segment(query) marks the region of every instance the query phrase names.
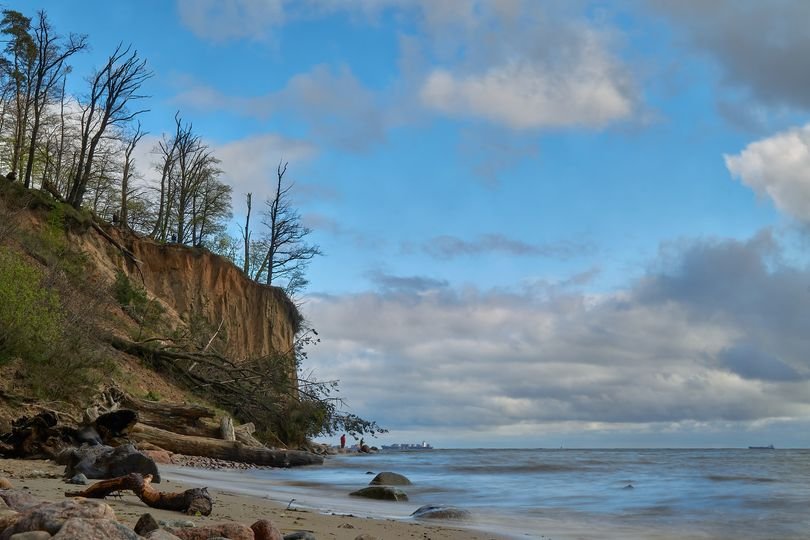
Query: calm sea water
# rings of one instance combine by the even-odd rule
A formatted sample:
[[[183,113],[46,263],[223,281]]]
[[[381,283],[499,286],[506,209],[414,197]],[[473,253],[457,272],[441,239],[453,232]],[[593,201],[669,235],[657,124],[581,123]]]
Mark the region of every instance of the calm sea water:
[[[281,503],[323,511],[408,520],[412,511],[425,504],[450,505],[470,510],[475,518],[466,525],[499,533],[499,537],[561,539],[648,538],[810,539],[810,450],[751,450],[745,449],[651,450],[502,450],[485,449],[396,452],[328,458],[324,466],[285,470],[207,471],[172,468],[165,473],[167,477],[276,500]],[[347,496],[351,492],[368,484],[374,472],[391,471],[406,475],[414,484],[403,488],[410,498],[408,503],[375,502]]]

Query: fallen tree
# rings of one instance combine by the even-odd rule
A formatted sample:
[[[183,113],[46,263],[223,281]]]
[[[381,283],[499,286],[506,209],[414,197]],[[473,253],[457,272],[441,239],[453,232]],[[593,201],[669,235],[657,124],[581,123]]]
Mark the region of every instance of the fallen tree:
[[[324,458],[308,452],[248,446],[238,441],[227,441],[219,439],[181,435],[144,424],[138,423],[129,430],[129,439],[138,442],[146,442],[175,453],[193,456],[200,456],[265,466],[280,467],[284,468],[298,466],[322,464]]]
[[[206,488],[195,488],[177,493],[166,493],[156,490],[151,484],[152,476],[132,473],[127,475],[98,482],[81,491],[64,493],[66,497],[80,497],[102,499],[115,492],[127,490],[133,491],[139,499],[152,508],[177,511],[192,515],[200,514],[206,516],[210,515],[213,505],[213,501]]]

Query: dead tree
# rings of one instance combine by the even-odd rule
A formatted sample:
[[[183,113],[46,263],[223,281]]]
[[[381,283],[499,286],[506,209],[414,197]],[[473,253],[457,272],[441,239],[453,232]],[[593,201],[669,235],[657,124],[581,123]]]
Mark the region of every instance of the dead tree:
[[[131,111],[127,108],[131,101],[145,97],[138,94],[141,86],[152,74],[146,67],[146,61],[139,57],[137,51],[130,52],[131,46],[124,48],[120,43],[104,65],[91,79],[91,87],[89,97],[82,110],[80,145],[76,170],[67,198],[68,202],[77,209],[80,207],[92,172],[93,162],[99,144],[109,126],[122,126],[146,110]]]
[[[139,120],[135,131],[131,138],[126,141],[125,154],[125,158],[122,177],[121,192],[120,226],[125,229],[128,227],[128,199],[130,194],[129,185],[129,180],[132,174],[133,164],[133,159],[132,155],[137,144],[147,133],[141,131],[141,124]]]

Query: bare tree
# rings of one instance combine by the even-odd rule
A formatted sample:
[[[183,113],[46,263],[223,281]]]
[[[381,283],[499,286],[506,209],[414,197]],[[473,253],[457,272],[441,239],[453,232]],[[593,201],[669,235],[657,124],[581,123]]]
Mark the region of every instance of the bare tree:
[[[121,188],[121,199],[120,222],[121,226],[125,228],[128,227],[128,200],[131,193],[129,182],[133,168],[133,157],[132,155],[137,144],[146,133],[141,130],[141,124],[139,120],[135,131],[130,138],[126,141],[125,154],[125,159],[123,169]]]
[[[306,238],[312,231],[301,222],[300,214],[291,205],[290,194],[293,184],[283,185],[288,163],[280,164],[277,169],[277,177],[274,196],[267,200],[262,222],[266,228],[261,244],[265,250],[265,254],[254,275],[254,279],[259,282],[263,277],[267,285],[277,285],[282,282],[287,293],[291,295],[302,289],[307,282],[303,274],[310,261],[316,256],[322,254],[319,245],[306,243]]]
[[[62,78],[67,67],[65,63],[72,55],[86,48],[86,36],[72,34],[68,37],[67,42],[63,44],[59,36],[54,34],[44,11],[38,11],[37,27],[34,31],[34,44],[36,51],[36,57],[34,63],[31,102],[33,113],[27,159],[24,177],[24,187],[30,187],[35,153],[43,111],[54,91],[56,83]]]
[[[66,200],[77,209],[81,206],[91,172],[96,150],[108,127],[124,125],[146,110],[129,111],[128,106],[131,101],[145,97],[138,94],[141,85],[153,74],[146,68],[146,61],[138,57],[137,51],[130,52],[131,46],[125,48],[119,44],[104,66],[91,77],[91,87],[89,96],[82,113],[80,146],[75,174]]]
[[[245,226],[242,235],[244,242],[244,253],[243,270],[245,274],[250,275],[250,238],[251,234],[249,229],[250,217],[252,206],[252,193],[247,193],[246,197],[247,211]]]

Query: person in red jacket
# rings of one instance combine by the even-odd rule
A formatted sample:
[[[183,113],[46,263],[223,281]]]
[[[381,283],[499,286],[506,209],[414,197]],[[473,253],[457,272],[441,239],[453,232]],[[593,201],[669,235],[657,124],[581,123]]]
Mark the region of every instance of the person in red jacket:
[[[344,433],[340,438],[340,445],[341,449],[345,448],[346,440],[346,436]]]

